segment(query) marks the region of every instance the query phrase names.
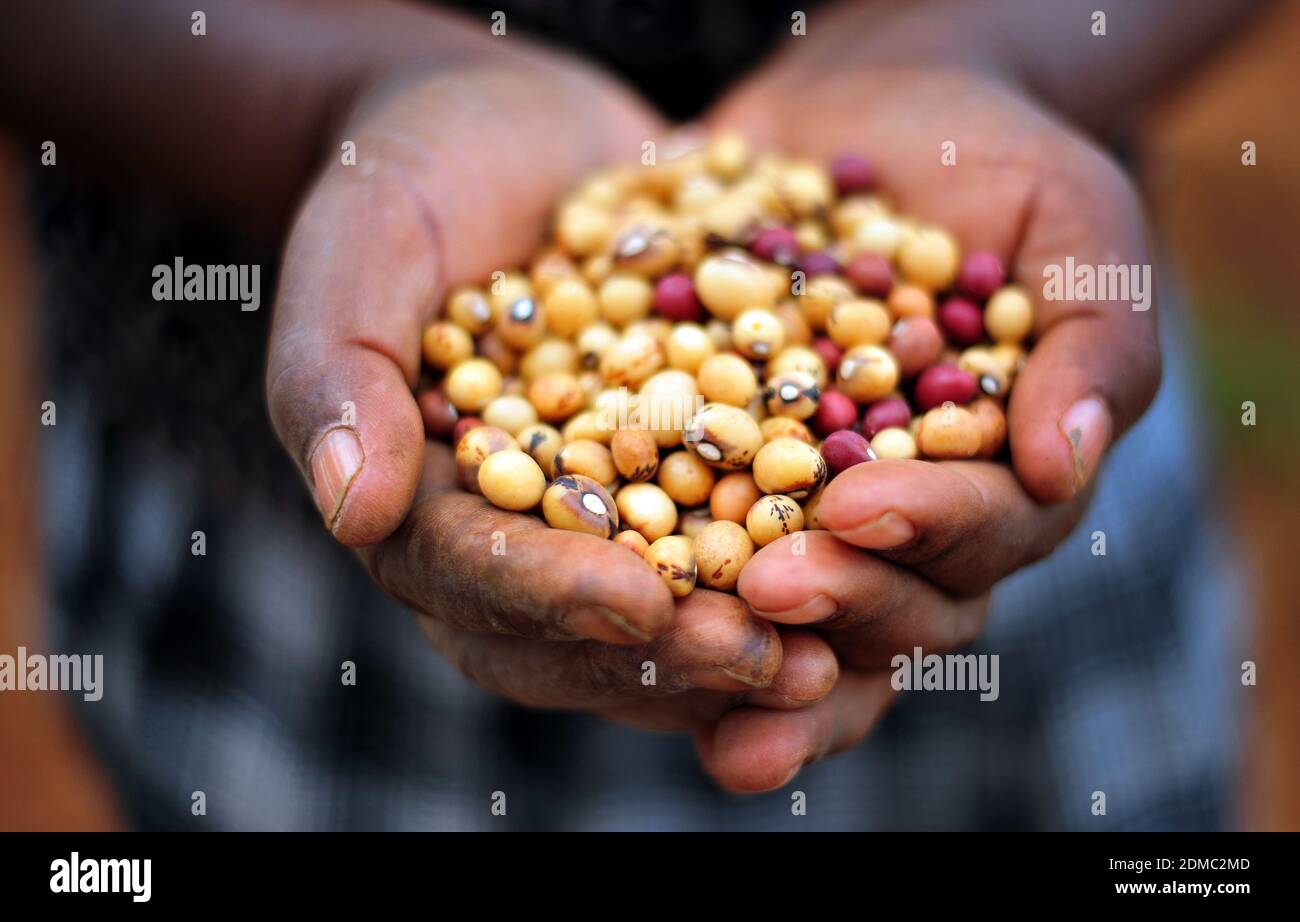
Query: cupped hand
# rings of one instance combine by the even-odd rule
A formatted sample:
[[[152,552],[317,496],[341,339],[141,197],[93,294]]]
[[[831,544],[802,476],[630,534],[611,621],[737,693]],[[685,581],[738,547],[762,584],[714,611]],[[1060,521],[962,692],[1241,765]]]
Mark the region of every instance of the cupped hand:
[[[662,127],[633,97],[592,70],[542,54],[527,53],[422,72],[403,72],[364,92],[331,149],[355,143],[355,166],[334,158],[302,206],[287,244],[270,345],[268,399],[276,431],[313,491],[325,524],[337,540],[355,548],[380,586],[413,609],[432,644],[479,685],[529,706],[587,709],[621,721],[664,729],[700,729],[739,704],[798,709],[820,699],[834,683],[838,664],[824,641],[808,631],[776,629],[734,597],[700,590],[677,604],[658,575],[626,548],[590,536],[548,528],[536,518],[504,512],[456,487],[450,451],[426,438],[413,393],[420,367],[420,337],[447,291],[523,262],[542,239],[551,211],[564,192],[595,166],[632,158]]]
[[[451,450],[441,443],[428,442],[425,473],[411,514],[390,537],[358,551],[377,584],[415,611],[420,624],[434,646],[475,683],[525,706],[587,710],[627,723],[664,730],[702,730],[727,711],[744,704],[777,709],[798,709],[819,701],[835,683],[839,666],[825,641],[810,631],[776,626],[755,616],[737,597],[700,588],[673,604],[660,577],[632,552],[611,541],[553,528],[533,517],[506,512],[459,488]]]
[[[1150,265],[1140,209],[1129,180],[1099,148],[1044,112],[1000,75],[923,64],[873,64],[871,46],[836,48],[843,35],[819,43],[794,41],[789,52],[719,105],[712,126],[740,131],[760,144],[826,161],[843,152],[861,153],[877,164],[881,190],[899,210],[951,229],[966,251],[992,250],[1035,297],[1034,348],[1016,380],[1006,411],[1012,466],[980,461],[879,461],[852,467],[827,486],[819,508],[824,531],[783,538],[761,550],[743,572],[738,591],[756,612],[775,623],[815,629],[829,640],[843,664],[840,683],[822,702],[792,715],[740,708],[697,736],[704,763],[720,777],[731,778],[759,752],[782,752],[788,772],[779,771],[780,758],[766,760],[770,775],[749,777],[749,789],[778,786],[809,761],[852,745],[863,737],[893,698],[887,668],[893,655],[922,647],[927,654],[962,647],[977,636],[987,615],[989,590],[997,581],[1049,553],[1072,530],[1082,513],[1105,451],[1153,400],[1161,373],[1154,312],[1134,311],[1130,302],[1045,300],[1041,280],[1048,265]],[[945,165],[944,152],[956,153],[956,165]]]

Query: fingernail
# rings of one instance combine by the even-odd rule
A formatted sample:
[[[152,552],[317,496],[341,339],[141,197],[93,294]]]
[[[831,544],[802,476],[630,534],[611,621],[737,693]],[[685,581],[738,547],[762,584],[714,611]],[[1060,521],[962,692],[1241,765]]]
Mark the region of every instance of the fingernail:
[[[686,679],[690,686],[700,689],[719,691],[739,691],[745,689],[761,689],[770,684],[770,678],[749,676],[724,666],[710,666],[694,670],[686,675]]]
[[[575,632],[602,642],[623,644],[632,643],[644,643],[652,639],[649,635],[635,627],[624,617],[606,606],[592,605],[573,610],[568,620],[568,627]]]
[[[312,457],[311,464],[318,505],[328,527],[332,529],[338,516],[349,488],[364,463],[364,453],[357,434],[352,429],[338,428],[328,433],[318,445]]]
[[[1087,397],[1073,404],[1061,418],[1057,426],[1070,446],[1074,468],[1075,490],[1082,489],[1095,472],[1110,437],[1111,427],[1110,416],[1105,404],[1099,397]]]
[[[751,706],[762,707],[778,710],[796,710],[805,708],[817,703],[820,699],[801,699],[768,690],[758,690],[745,695],[745,703]]]
[[[780,611],[753,610],[756,615],[785,624],[802,624],[823,621],[831,617],[836,611],[838,607],[836,602],[825,594],[817,594],[800,605]]]
[[[776,789],[784,788],[786,786],[801,772],[804,767],[805,763],[797,763],[790,771],[782,782],[778,785]]]
[[[916,528],[910,521],[897,512],[889,511],[869,523],[839,533],[854,544],[867,549],[886,550],[899,548],[911,542],[916,536]]]

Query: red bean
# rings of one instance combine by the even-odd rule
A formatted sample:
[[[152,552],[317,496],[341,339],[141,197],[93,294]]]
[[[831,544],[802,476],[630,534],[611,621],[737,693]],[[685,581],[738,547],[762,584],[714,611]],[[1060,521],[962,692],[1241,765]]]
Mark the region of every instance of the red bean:
[[[827,337],[818,337],[813,344],[814,349],[821,357],[832,374],[838,368],[844,352],[840,347]]]
[[[898,362],[902,378],[914,377],[938,361],[944,348],[943,336],[936,322],[928,317],[907,317],[899,320],[892,329],[887,346]]]
[[[468,416],[464,416],[456,423],[452,433],[452,444],[456,445],[467,432],[484,424],[478,417]]]
[[[863,294],[870,297],[883,298],[887,296],[893,285],[894,277],[893,270],[888,259],[876,253],[864,252],[852,258],[845,266],[844,273]]]
[[[852,154],[842,154],[832,162],[831,172],[839,195],[844,196],[870,190],[876,183],[876,172],[871,162],[860,156]]]
[[[868,440],[861,435],[850,430],[840,430],[826,437],[821,447],[821,453],[826,462],[831,479],[848,468],[858,464],[876,460],[876,456],[870,447]]]
[[[786,227],[772,227],[764,229],[757,234],[751,245],[751,251],[760,258],[786,265],[792,265],[797,261],[800,249],[793,231]]]
[[[427,435],[432,438],[445,439],[453,433],[459,418],[458,412],[440,388],[431,388],[419,394],[417,401],[424,423]]]
[[[964,297],[954,296],[944,301],[938,311],[938,321],[948,338],[963,346],[975,345],[983,339],[984,333],[982,313],[978,305]]]
[[[654,310],[661,316],[674,322],[699,322],[705,318],[702,306],[696,294],[693,280],[689,275],[682,273],[674,273],[660,278],[655,287],[653,301]]]
[[[798,265],[808,279],[820,275],[839,273],[841,264],[831,254],[825,251],[816,251],[805,255]]]
[[[907,428],[911,421],[911,412],[906,400],[899,397],[890,397],[876,402],[869,406],[863,417],[862,432],[868,439],[872,438],[883,429],[893,427]]]
[[[922,411],[926,411],[950,401],[958,405],[965,405],[974,398],[977,387],[975,378],[965,371],[954,365],[943,363],[934,365],[924,371],[917,380],[914,395],[916,405]]]
[[[996,254],[986,251],[979,251],[968,254],[961,265],[956,283],[957,289],[972,299],[982,302],[986,300],[999,288],[1005,284],[1006,274],[1000,258]]]
[[[856,405],[847,395],[835,390],[827,390],[822,393],[817,412],[813,419],[813,425],[817,432],[824,437],[841,430],[851,430],[857,421],[858,413]]]

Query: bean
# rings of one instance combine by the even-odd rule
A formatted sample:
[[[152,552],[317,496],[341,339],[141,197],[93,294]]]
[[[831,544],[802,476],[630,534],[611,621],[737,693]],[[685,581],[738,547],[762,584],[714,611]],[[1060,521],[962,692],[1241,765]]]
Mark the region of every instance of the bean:
[[[854,401],[840,391],[830,390],[822,393],[817,412],[813,420],[813,429],[824,438],[837,431],[851,429],[858,422],[858,412]]]
[[[681,597],[689,594],[694,588],[697,577],[697,567],[692,551],[692,541],[684,536],[670,535],[658,539],[651,543],[644,554],[645,561],[659,573],[675,597]]]
[[[886,345],[898,361],[901,377],[906,378],[914,377],[939,360],[944,348],[943,335],[937,323],[928,317],[906,317],[895,322]]]
[[[422,350],[425,361],[435,368],[448,369],[473,356],[474,341],[465,329],[449,321],[431,324],[425,331],[422,338]]]
[[[532,296],[518,298],[511,302],[498,321],[494,331],[504,344],[515,351],[525,351],[536,345],[543,339],[546,329],[545,313],[542,305]]]
[[[751,365],[736,354],[723,353],[706,358],[699,367],[697,378],[700,392],[707,401],[741,407],[747,405],[758,391],[758,379]]]
[[[619,513],[615,503],[605,488],[591,478],[575,474],[557,477],[542,495],[542,506],[544,518],[551,527],[589,534],[604,538],[610,538],[619,527]]]
[[[813,416],[818,410],[820,399],[820,391],[814,378],[805,372],[796,371],[784,373],[769,379],[762,393],[765,409],[773,416],[781,416],[799,420],[805,420]]]
[[[969,254],[963,259],[956,281],[956,288],[971,299],[981,302],[985,301],[999,288],[1005,283],[1005,271],[1001,260],[996,254],[986,251],[977,251]]]
[[[876,253],[862,252],[853,257],[844,267],[844,273],[863,295],[874,298],[886,298],[894,284],[894,275],[892,266],[888,259]]]
[[[923,228],[901,242],[898,253],[898,263],[903,274],[916,284],[930,291],[941,291],[950,287],[958,272],[960,255],[957,243],[949,233],[937,228]]]
[[[751,244],[751,252],[760,258],[783,265],[794,265],[799,256],[799,246],[793,231],[783,226],[764,228],[755,237]]]
[[[831,479],[853,466],[877,459],[867,439],[852,430],[842,430],[829,435],[821,444],[821,453],[824,459]]]
[[[977,304],[963,297],[954,296],[945,300],[938,310],[938,322],[949,339],[962,346],[968,346],[980,342],[984,336],[983,316]]]
[[[763,495],[756,485],[751,472],[743,471],[725,475],[719,479],[711,492],[709,500],[709,512],[715,520],[725,520],[743,524],[749,508]]]
[[[533,458],[519,450],[503,450],[487,457],[479,467],[477,478],[481,492],[490,502],[502,509],[522,512],[533,508],[540,502],[547,487],[547,481],[541,469]]]
[[[914,399],[919,409],[926,411],[948,402],[960,405],[969,403],[975,397],[977,382],[973,376],[954,365],[943,363],[932,366],[921,374],[915,386]]]
[[[762,433],[754,419],[742,409],[720,403],[708,403],[695,414],[683,434],[682,441],[686,448],[697,455],[707,464],[715,468],[736,469],[749,466],[763,445]]]
[[[666,455],[659,464],[657,483],[676,504],[688,507],[698,506],[707,502],[716,480],[715,472],[697,456],[687,451],[679,451]]]
[[[874,167],[868,160],[855,154],[845,153],[836,157],[831,163],[831,173],[838,195],[845,196],[870,190],[876,182],[876,172]]]
[[[746,517],[746,530],[756,546],[762,547],[786,535],[802,530],[804,526],[804,513],[800,506],[789,496],[775,494],[762,497],[751,507]]]
[[[917,444],[911,432],[906,428],[889,427],[881,430],[871,439],[871,448],[878,459],[915,459],[918,453]]]
[[[672,500],[663,489],[651,483],[633,483],[622,487],[615,496],[619,515],[626,526],[639,532],[651,543],[671,533],[677,521],[677,510]]]
[[[892,354],[882,347],[874,345],[859,345],[846,351],[839,367],[837,379],[837,388],[857,402],[870,402],[881,398],[893,391],[899,380],[899,367]]]
[[[638,556],[643,558],[650,545],[640,533],[633,530],[624,530],[615,535],[613,539],[615,543],[627,548]]]
[[[734,252],[704,259],[695,270],[694,280],[697,296],[716,318],[731,321],[744,310],[752,308],[772,308],[775,304],[775,296],[771,284],[763,270],[746,256]]]
[[[754,480],[759,489],[768,494],[784,494],[796,499],[802,499],[818,488],[827,480],[827,463],[818,450],[804,442],[793,439],[777,439],[763,446],[754,458],[753,465]]]
[[[873,438],[880,431],[889,427],[897,427],[906,428],[910,423],[912,413],[905,399],[898,397],[890,397],[876,402],[869,406],[863,417],[862,424],[862,432],[868,439]]]
[[[551,472],[555,456],[564,445],[564,439],[558,430],[546,424],[537,424],[525,428],[517,434],[516,441],[520,448],[536,461],[543,472]]]
[[[655,285],[653,297],[653,308],[658,315],[674,322],[701,322],[704,318],[704,311],[695,291],[695,286],[691,277],[683,272],[662,276]]]
[[[580,410],[586,404],[586,396],[577,378],[572,374],[565,372],[551,372],[541,376],[529,387],[528,398],[536,409],[536,413],[543,421],[555,423],[564,421]]]
[[[495,427],[481,425],[467,431],[457,444],[455,450],[455,458],[462,486],[471,492],[477,493],[481,492],[478,477],[479,470],[484,461],[493,454],[508,450],[517,450],[517,444],[514,438],[504,431]]]
[[[483,411],[482,418],[485,425],[497,427],[515,437],[526,428],[538,423],[538,415],[533,403],[519,395],[504,395],[494,399]]]
[[[760,424],[760,428],[765,444],[779,438],[793,438],[811,445],[815,443],[815,439],[812,433],[803,422],[789,417],[775,416],[763,420]]]
[[[1032,302],[1024,288],[1018,285],[1009,285],[1001,288],[991,296],[985,309],[984,322],[991,337],[998,343],[1017,344],[1026,338],[1032,330],[1034,321]]]
[[[981,427],[975,416],[968,409],[950,404],[930,409],[922,418],[917,433],[917,445],[922,454],[935,459],[954,459],[975,457],[979,452],[982,442]]]
[[[618,474],[611,452],[604,444],[591,440],[575,440],[567,443],[557,452],[553,459],[551,475],[557,478],[566,474],[581,474],[591,478],[608,487],[617,480]]]
[[[753,556],[754,548],[753,542],[745,528],[730,520],[720,520],[707,525],[694,539],[692,547],[697,567],[697,582],[709,588],[722,591],[729,591],[734,589],[743,568]]]
[[[445,439],[452,435],[460,416],[442,389],[438,387],[422,390],[417,400],[427,435],[432,438]]]
[[[495,365],[483,358],[471,358],[454,367],[445,380],[446,395],[459,412],[466,413],[476,413],[481,411],[494,399],[501,394],[503,386],[503,375]]]

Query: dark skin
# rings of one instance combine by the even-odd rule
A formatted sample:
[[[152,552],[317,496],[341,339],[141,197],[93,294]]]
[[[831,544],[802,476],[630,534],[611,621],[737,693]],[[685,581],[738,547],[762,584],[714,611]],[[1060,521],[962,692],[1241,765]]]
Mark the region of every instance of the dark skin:
[[[41,3],[20,3],[10,18],[24,39],[0,66],[0,94],[34,135],[94,145],[96,165],[175,183],[204,205],[274,233],[292,211],[272,333],[267,389],[271,418],[337,540],[355,548],[380,585],[415,610],[433,645],[482,685],[530,706],[581,708],[640,725],[695,732],[704,767],[730,791],[780,787],[809,761],[859,741],[889,705],[888,656],[920,644],[933,653],[967,644],[981,628],[993,583],[1052,550],[1078,519],[1105,451],[1149,404],[1160,376],[1153,315],[1118,305],[1038,302],[1038,344],[1008,407],[1014,469],[983,463],[883,462],[849,472],[829,488],[821,508],[829,532],[809,534],[807,557],[790,555],[787,538],[761,550],[742,578],[739,599],[701,590],[675,603],[654,572],[613,543],[551,530],[451,488],[446,449],[426,442],[412,393],[419,371],[419,334],[448,290],[524,261],[544,235],[549,208],[591,167],[637,156],[643,141],[663,137],[665,126],[629,90],[582,64],[516,37],[491,38],[486,24],[393,3],[208,3],[208,37],[194,40],[184,17],[166,4],[130,4],[133,19],[158,24],[104,47],[100,36],[125,5],[91,5],[98,14],[56,24]],[[1111,129],[1111,113],[1187,65],[1246,8],[1238,0],[1153,1],[1113,15],[1106,38],[1088,42],[1088,13],[1079,3],[1000,0],[991,5],[863,3],[813,14],[808,33],[720,102],[708,122],[746,132],[756,143],[824,157],[849,149],[871,156],[898,207],[953,229],[965,248],[996,250],[1019,277],[1033,280],[1052,261],[1150,263],[1139,206],[1127,179],[1099,148],[1033,97],[1097,130]],[[326,478],[318,449],[337,430],[357,440],[360,468]],[[16,90],[39,63],[62,82],[38,100]],[[958,167],[940,166],[939,144],[957,140]],[[342,166],[338,153],[343,140],[357,143],[358,167]],[[657,685],[640,684],[643,661],[656,662]],[[507,554],[489,553],[495,531],[506,533]],[[340,422],[343,403],[355,405],[355,427]]]

